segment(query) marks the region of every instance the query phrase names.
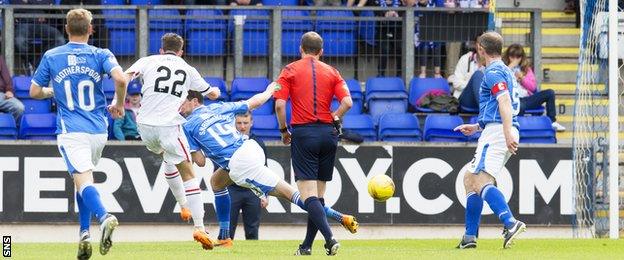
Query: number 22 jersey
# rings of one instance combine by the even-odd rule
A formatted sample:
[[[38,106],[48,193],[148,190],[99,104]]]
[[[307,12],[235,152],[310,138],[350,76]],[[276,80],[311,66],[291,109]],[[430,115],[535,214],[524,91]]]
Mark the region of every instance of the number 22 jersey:
[[[132,74],[133,79],[139,77],[142,81],[142,95],[141,106],[137,115],[137,123],[146,125],[159,126],[168,126],[179,125],[187,121],[179,113],[179,108],[188,94],[187,90],[193,90],[201,92],[203,94],[209,90],[210,86],[201,76],[197,70],[189,65],[180,57],[173,54],[165,54],[161,55],[154,55],[142,58],[133,64],[130,68],[126,70],[126,74]]]

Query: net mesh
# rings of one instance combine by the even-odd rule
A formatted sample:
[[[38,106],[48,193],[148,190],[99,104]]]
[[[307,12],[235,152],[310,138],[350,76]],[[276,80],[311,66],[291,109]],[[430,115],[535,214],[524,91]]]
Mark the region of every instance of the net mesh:
[[[574,237],[602,237],[608,234],[609,227],[608,214],[608,147],[610,143],[608,135],[609,116],[608,105],[608,49],[610,45],[608,41],[607,0],[585,0],[580,2],[582,19],[579,57],[574,110],[574,126],[573,145],[575,189],[575,215],[573,219]],[[619,92],[621,100],[613,100],[620,103],[620,111],[622,111],[621,92]],[[620,131],[624,128],[620,122]],[[619,146],[621,152],[623,146]],[[614,44],[610,46],[618,46]]]

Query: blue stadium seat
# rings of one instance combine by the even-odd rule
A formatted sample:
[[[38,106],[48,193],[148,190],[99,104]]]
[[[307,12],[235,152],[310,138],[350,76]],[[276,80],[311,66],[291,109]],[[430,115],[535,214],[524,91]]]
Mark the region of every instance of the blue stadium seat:
[[[25,114],[35,114],[50,113],[51,111],[51,100],[49,99],[40,100],[30,99],[25,99],[21,100],[25,108],[24,113]]]
[[[257,93],[263,92],[270,83],[269,78],[259,77],[252,77],[248,78],[235,78],[232,83],[231,94],[230,99],[233,101],[237,101],[247,99],[251,97]]]
[[[362,100],[360,99],[354,99],[352,108],[348,110],[346,114],[361,114],[363,113],[362,106]],[[334,111],[339,108],[340,103],[337,99],[333,99],[331,105],[331,110]]]
[[[422,140],[422,135],[418,119],[415,115],[407,113],[389,113],[381,116],[379,120],[379,126],[378,137],[380,141],[399,141],[403,142],[420,141]]]
[[[368,112],[372,117],[375,125],[377,125],[381,116],[387,113],[403,113],[407,112],[407,107],[405,99],[371,99],[368,103]]]
[[[214,16],[223,16],[223,11],[216,9],[214,10],[190,10],[186,12],[187,17],[186,21],[187,43],[186,53],[190,55],[198,55],[217,56],[224,55],[226,52],[227,24],[225,19],[211,18]]]
[[[21,99],[30,98],[29,92],[31,83],[32,77],[28,76],[24,76],[22,75],[20,76],[14,76],[12,79],[14,90],[15,95],[16,97]]]
[[[286,113],[286,119],[287,125],[290,125],[292,114],[292,104],[290,99],[289,98],[286,102],[286,109],[285,107]]]
[[[267,10],[242,10],[238,9],[230,11],[230,16],[239,15],[243,15],[247,16],[243,28],[244,32],[243,37],[243,56],[268,56],[269,36],[269,31],[270,27],[268,18],[271,13]],[[234,19],[231,19],[229,25],[229,30],[232,36],[234,32]],[[232,41],[232,50],[234,47],[234,41]]]
[[[317,11],[317,17],[322,19],[319,19],[316,25],[316,30],[323,38],[323,55],[329,57],[336,57],[353,56],[357,54],[357,42],[356,33],[357,27],[355,21],[347,20],[331,20],[331,18],[341,17],[354,17],[353,13],[350,11],[342,11],[325,10],[321,11]]]
[[[376,34],[376,21],[359,21],[358,24],[359,31],[358,32],[360,41],[361,40],[365,40],[363,41],[367,44],[371,46],[375,46],[376,44],[375,38]],[[368,10],[366,11],[361,11],[359,16],[362,17],[375,17],[375,16],[373,11]]]
[[[469,142],[474,142],[478,141],[479,138],[481,134],[481,131],[479,131],[474,134],[470,136],[467,137]],[[478,116],[474,116],[470,118],[469,121],[470,124],[474,124],[478,123]]]
[[[15,120],[11,114],[1,113],[0,114],[0,140],[15,140],[17,137],[18,132],[16,126]]]
[[[363,137],[365,141],[377,141],[377,133],[374,126],[372,118],[368,115],[363,114],[361,115],[345,115],[343,118],[343,129],[351,131],[359,134]]]
[[[105,20],[105,25],[109,31],[108,40],[108,48],[117,56],[131,56],[135,55],[135,17],[135,10],[102,9]],[[110,1],[116,3],[119,1]],[[121,5],[126,3],[118,3]]]
[[[113,80],[107,77],[103,77],[102,80],[102,86],[105,96],[107,100],[111,100],[114,98],[115,92],[115,84]]]
[[[277,119],[275,115],[254,115],[253,120],[253,125],[251,131],[254,134],[264,141],[273,141],[280,140],[281,136],[278,127],[278,123]]]
[[[416,111],[421,112],[434,112],[433,110],[426,108],[418,107],[416,104],[419,98],[420,98],[425,94],[433,90],[439,90],[446,93],[449,93],[450,89],[449,85],[446,79],[442,78],[419,78],[415,77],[411,80],[410,85],[409,104],[414,107]]]
[[[359,81],[355,79],[349,79],[344,81],[346,82],[346,83],[350,93],[352,99],[355,100],[360,99],[358,100],[363,100],[364,96],[361,89]]]
[[[525,114],[533,115],[538,116],[544,115],[545,109],[542,105],[541,107],[534,109],[529,109],[525,110]]]
[[[373,121],[377,124],[379,118],[382,114],[390,112],[395,113],[403,113],[407,111],[407,95],[404,84],[402,79],[395,77],[374,77],[368,79],[366,83],[366,102],[369,113],[373,116]]]
[[[282,25],[282,56],[289,57],[296,57],[300,56],[299,47],[301,38],[304,33],[313,30],[313,25],[311,20],[307,19],[300,20],[292,17],[309,17],[309,11],[299,10],[284,10],[282,13],[283,20]]]
[[[180,18],[180,14],[178,10],[166,9],[148,9],[149,25],[150,32],[149,35],[149,54],[158,54],[161,46],[161,37],[165,34],[171,32],[180,34],[182,32],[183,26],[182,20]]]
[[[299,1],[297,0],[262,0],[262,4],[264,5],[271,6],[295,6],[299,4]]]
[[[424,140],[432,142],[466,142],[467,138],[459,131],[454,131],[454,128],[464,123],[461,117],[453,115],[439,115],[433,114],[427,116],[424,126]]]
[[[274,103],[273,99],[269,99],[266,103],[259,107],[253,110],[252,113],[254,117],[258,115],[273,115],[274,117]]]
[[[460,112],[468,114],[477,114],[479,113],[479,109],[477,108],[473,108],[464,106],[460,104]]]
[[[42,140],[56,140],[55,130],[56,132],[56,115],[53,113],[47,113],[45,114],[24,114],[21,120],[18,137],[19,139]]]
[[[104,5],[124,5],[126,4],[126,0],[101,0],[101,4]]]
[[[519,116],[518,119],[520,126],[519,130],[520,138],[520,143],[555,143],[557,142],[555,130],[552,127],[552,122],[549,117],[543,116]]]
[[[204,80],[212,86],[214,87],[218,87],[220,89],[221,93],[221,94],[218,100],[221,101],[229,101],[229,95],[227,91],[227,87],[225,82],[222,78],[216,77],[204,77]]]
[[[164,1],[160,0],[130,0],[130,4],[133,5],[162,5]]]

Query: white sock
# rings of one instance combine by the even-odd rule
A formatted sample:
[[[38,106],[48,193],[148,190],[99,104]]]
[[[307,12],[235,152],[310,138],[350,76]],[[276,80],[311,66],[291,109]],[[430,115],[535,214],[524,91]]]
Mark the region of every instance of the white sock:
[[[168,184],[176,200],[181,207],[187,207],[187,200],[185,194],[185,190],[183,182],[181,177],[175,165],[166,163],[165,166],[165,177]]]
[[[187,201],[187,205],[191,211],[194,224],[194,226],[200,228],[204,231],[204,225],[203,221],[204,215],[204,205],[202,200],[201,191],[198,180],[195,178],[184,182],[184,187]]]

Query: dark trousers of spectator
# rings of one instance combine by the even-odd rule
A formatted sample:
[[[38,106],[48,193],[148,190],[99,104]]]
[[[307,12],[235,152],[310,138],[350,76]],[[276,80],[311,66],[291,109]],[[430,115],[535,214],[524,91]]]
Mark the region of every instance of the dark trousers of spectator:
[[[401,49],[402,30],[401,23],[396,21],[381,21],[377,23],[376,38],[379,48],[378,76],[384,77],[387,76],[401,76],[402,71],[401,67],[402,47]],[[388,60],[389,57],[395,57],[395,64],[396,74],[392,75],[386,72]]]
[[[230,238],[234,238],[240,212],[242,211],[242,217],[244,224],[245,239],[249,240],[257,240],[259,228],[261,211],[260,200],[251,190],[244,188],[235,186],[231,186],[228,188],[231,199],[230,226]]]
[[[546,103],[546,115],[550,118],[552,122],[556,122],[556,115],[555,92],[551,89],[546,89],[548,90],[539,91],[530,96],[526,97],[520,98],[520,110],[519,115],[524,115],[527,110],[541,108],[542,104]]]
[[[17,23],[15,26],[15,43],[16,53],[27,61],[29,52],[30,42],[34,39],[41,39],[44,45],[44,50],[51,49],[51,48],[65,44],[64,34],[54,27],[46,24],[34,23]],[[35,68],[38,66],[38,58],[33,64]]]
[[[479,91],[481,84],[483,80],[483,71],[478,70],[473,73],[470,79],[465,88],[462,92],[459,98],[460,107],[466,107],[468,108],[479,109]]]
[[[442,43],[436,42],[421,42],[418,46],[417,51],[419,66],[427,66],[427,58],[431,58],[434,67],[440,67],[442,58],[441,47],[442,49]]]

